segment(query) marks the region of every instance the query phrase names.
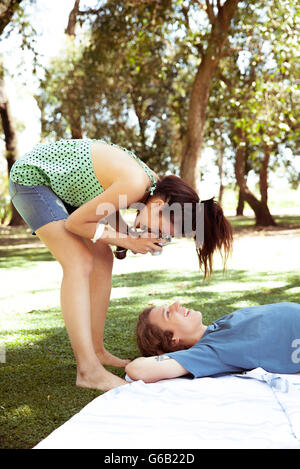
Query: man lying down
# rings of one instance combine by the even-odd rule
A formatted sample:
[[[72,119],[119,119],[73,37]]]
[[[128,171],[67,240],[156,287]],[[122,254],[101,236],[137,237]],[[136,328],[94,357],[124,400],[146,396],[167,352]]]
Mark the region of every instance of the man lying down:
[[[132,361],[126,367],[126,373],[133,380],[142,380],[149,383],[164,379],[179,377],[191,373],[195,378],[226,373],[240,372],[260,367],[269,372],[280,373],[293,373],[300,372],[300,304],[286,302],[243,308],[221,318],[206,327],[202,322],[202,312],[184,308],[178,301],[171,305],[147,308],[139,316],[137,327],[137,342],[143,356]]]

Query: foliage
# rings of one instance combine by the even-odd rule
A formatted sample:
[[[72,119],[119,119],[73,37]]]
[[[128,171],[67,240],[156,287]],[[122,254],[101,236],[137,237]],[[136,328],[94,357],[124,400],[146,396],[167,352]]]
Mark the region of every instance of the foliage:
[[[210,144],[218,145],[225,140],[231,151],[227,151],[227,158],[233,158],[236,146],[242,143],[246,148],[248,166],[258,172],[266,150],[270,152],[272,157],[271,162],[273,170],[283,165],[290,169],[290,181],[296,183],[298,177],[291,163],[291,152],[286,152],[287,147],[293,152],[293,158],[299,154],[300,122],[299,104],[300,88],[297,79],[299,72],[296,23],[297,13],[291,1],[279,1],[257,9],[257,5],[249,4],[244,7],[244,11],[238,15],[234,26],[235,34],[230,57],[223,60],[219,73],[214,79],[209,105],[207,125],[207,137],[211,140]],[[222,132],[217,131],[221,128]]]
[[[4,225],[10,220],[11,216],[11,207],[9,202],[8,189],[8,184],[6,171],[1,172],[0,170],[0,224]]]
[[[164,173],[168,170],[178,173],[186,133],[189,99],[193,80],[203,52],[207,47],[212,26],[209,20],[207,1],[135,1],[109,0],[99,2],[94,9],[83,7],[79,13],[80,33],[75,41],[67,40],[64,52],[54,60],[46,71],[37,97],[42,113],[43,138],[71,137],[71,115],[74,110],[79,114],[84,136],[108,139],[135,151],[157,172]],[[220,63],[220,72],[213,80],[206,125],[206,143],[216,148],[223,146],[229,161],[232,157],[237,141],[236,129],[242,128],[246,136],[248,167],[258,171],[265,146],[271,146],[273,166],[285,164],[290,174],[290,180],[297,184],[299,173],[293,170],[292,160],[297,153],[299,138],[299,120],[298,114],[299,85],[295,80],[299,72],[297,42],[297,11],[290,0],[276,1],[269,5],[259,0],[254,3],[240,3],[237,15],[232,23],[226,52]],[[26,32],[25,37],[34,37]],[[244,58],[244,68],[240,65]]]
[[[1,0],[5,2],[7,9],[3,7],[3,15],[0,11],[0,26],[2,19],[4,28],[0,28],[1,40],[4,40],[10,36],[13,31],[20,39],[20,47],[21,51],[26,50],[32,52],[32,69],[33,73],[36,73],[39,63],[39,58],[36,50],[37,40],[37,33],[32,24],[30,18],[30,13],[32,13],[32,9],[36,4],[36,0]]]
[[[43,92],[40,99],[44,113],[43,126],[44,134],[49,135],[53,130],[58,136],[70,135],[69,123],[66,119],[69,95],[72,94],[80,107],[82,124],[85,134],[92,138],[106,138],[136,151],[150,165],[159,172],[164,172],[168,169],[175,171],[174,167],[180,156],[180,148],[178,144],[183,124],[186,89],[182,86],[181,79],[186,78],[181,71],[182,65],[189,58],[180,56],[169,39],[170,27],[163,16],[158,15],[153,19],[154,5],[142,5],[136,9],[119,2],[111,1],[106,4],[93,20],[89,39],[79,46],[69,44],[66,56],[55,61],[51,66],[42,85]]]
[[[134,149],[150,165],[158,172],[165,172],[166,168],[176,171],[174,164],[179,166],[187,123],[189,96],[196,69],[200,59],[199,49],[208,41],[209,25],[206,13],[191,1],[187,6],[184,1],[170,2],[126,2],[111,0],[93,11],[89,10],[81,12],[82,20],[90,24],[91,31],[88,46],[84,45],[82,49],[82,57],[72,68],[76,71],[71,75],[66,67],[62,73],[66,73],[64,80],[55,77],[60,74],[57,64],[52,66],[43,84],[44,135],[49,135],[53,129],[61,134],[70,134],[68,122],[59,118],[66,115],[67,101],[71,88],[81,103],[81,116],[85,134],[98,138],[103,136]],[[55,104],[51,99],[54,94],[58,99]]]

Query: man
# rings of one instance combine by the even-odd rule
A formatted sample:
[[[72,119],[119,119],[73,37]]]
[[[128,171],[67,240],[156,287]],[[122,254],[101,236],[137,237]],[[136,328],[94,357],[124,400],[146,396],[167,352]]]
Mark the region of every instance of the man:
[[[225,316],[206,327],[202,322],[202,315],[200,311],[185,308],[178,301],[169,306],[162,306],[145,309],[140,315],[137,326],[137,341],[143,357],[135,359],[126,366],[126,373],[132,379],[150,382],[192,374],[195,378],[220,374],[238,372],[255,368],[261,367],[267,371],[277,373],[293,373],[300,372],[300,304],[287,302],[243,308]]]

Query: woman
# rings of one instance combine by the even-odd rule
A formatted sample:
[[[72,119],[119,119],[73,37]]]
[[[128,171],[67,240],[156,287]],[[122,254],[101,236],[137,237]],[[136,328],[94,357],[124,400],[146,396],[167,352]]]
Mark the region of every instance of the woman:
[[[102,365],[124,367],[128,362],[112,355],[104,348],[103,337],[106,314],[110,300],[113,256],[110,244],[142,254],[161,250],[160,237],[151,235],[135,236],[120,216],[113,228],[99,225],[99,221],[108,220],[117,212],[136,203],[146,204],[138,213],[135,226],[161,234],[164,220],[164,211],[172,202],[187,203],[193,206],[193,220],[199,208],[199,198],[195,191],[176,176],[160,178],[132,153],[121,147],[98,140],[85,139],[81,140],[63,140],[53,143],[40,144],[17,161],[11,169],[9,187],[12,202],[26,222],[61,264],[63,271],[61,290],[61,307],[77,365],[77,375],[76,384],[81,387],[93,388],[105,391],[124,384],[124,380],[107,371]],[[215,249],[223,247],[226,254],[230,251],[232,240],[231,228],[224,216],[221,207],[211,200],[204,204],[204,245],[197,249],[200,265],[204,266],[205,274],[212,270],[212,255]],[[176,234],[176,220],[171,216],[170,235]],[[151,211],[151,221],[147,216]]]

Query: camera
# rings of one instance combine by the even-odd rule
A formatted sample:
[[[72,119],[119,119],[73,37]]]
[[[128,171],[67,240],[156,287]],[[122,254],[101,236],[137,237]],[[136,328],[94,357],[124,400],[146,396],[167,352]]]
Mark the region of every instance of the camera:
[[[171,236],[169,235],[163,234],[159,237],[167,242],[165,244],[161,243],[154,243],[157,245],[161,247],[165,246],[165,245],[170,243],[172,240]],[[155,251],[151,253],[153,255],[151,256],[156,256],[161,255],[162,251]]]
[[[120,260],[125,259],[125,258],[127,254],[127,249],[123,248],[124,247],[117,246],[115,251],[114,252],[115,257]],[[170,243],[172,241],[172,237],[170,235],[162,234],[160,237],[160,239],[162,239],[166,241],[166,243],[165,244],[161,243],[154,243],[157,245],[161,247],[165,246],[165,245]],[[153,256],[157,256],[161,254],[162,251],[155,251],[151,253]]]

